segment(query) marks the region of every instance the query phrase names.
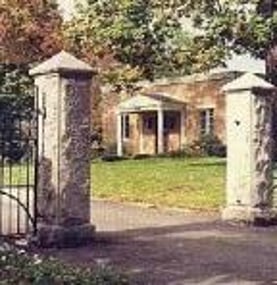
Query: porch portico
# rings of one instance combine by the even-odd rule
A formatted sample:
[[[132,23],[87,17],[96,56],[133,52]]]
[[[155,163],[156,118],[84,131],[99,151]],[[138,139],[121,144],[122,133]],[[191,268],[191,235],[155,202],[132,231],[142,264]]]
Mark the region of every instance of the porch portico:
[[[172,127],[176,128],[175,120],[178,119],[178,126],[179,148],[183,143],[185,127],[185,103],[171,98],[163,94],[140,94],[120,103],[117,108],[117,156],[123,156],[123,127],[124,129],[123,119],[126,115],[133,114],[138,114],[140,122],[138,127],[139,153],[147,153],[144,148],[143,145],[145,123],[145,119],[150,118],[152,119],[147,123],[151,127],[153,132],[152,134],[155,138],[156,146],[154,153],[162,154],[167,151],[165,148],[166,131],[171,122]],[[168,120],[170,113],[172,121]]]

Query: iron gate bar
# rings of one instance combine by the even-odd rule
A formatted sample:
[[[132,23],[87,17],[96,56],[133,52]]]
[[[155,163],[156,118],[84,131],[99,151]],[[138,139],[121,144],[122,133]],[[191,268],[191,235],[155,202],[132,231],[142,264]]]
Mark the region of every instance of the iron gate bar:
[[[35,85],[34,92],[34,104],[35,124],[35,134],[36,132],[34,143],[35,143],[35,147],[34,176],[34,204],[34,226],[33,228],[35,236],[37,233],[37,228],[38,208],[38,203],[37,205],[38,197],[38,178],[39,172],[38,174],[39,160],[39,153],[38,144],[39,124],[39,101],[38,94],[39,94],[37,85],[36,87]]]
[[[35,229],[36,226],[34,217],[30,214],[29,209],[16,197],[15,197],[12,195],[3,191],[0,188],[0,195],[6,196],[10,198],[12,200],[16,201],[21,207],[25,212],[29,219],[29,220],[32,224]]]
[[[38,160],[38,105],[37,90],[36,90],[29,98],[32,102],[32,106],[26,110],[18,108],[16,104],[17,96],[14,94],[0,94],[0,99],[4,98],[0,108],[0,163],[0,211],[1,215],[0,222],[0,234],[4,231],[3,227],[7,224],[2,218],[5,214],[8,221],[8,232],[13,233],[13,227],[17,228],[13,234],[22,234],[22,226],[25,226],[24,234],[30,233],[30,225],[32,234],[37,233],[37,213],[38,215],[37,202]],[[5,198],[8,198],[8,209],[5,210]],[[22,216],[22,210],[26,216]],[[23,194],[25,198],[22,200]],[[16,219],[16,225],[14,222]],[[21,224],[25,221],[25,224]]]

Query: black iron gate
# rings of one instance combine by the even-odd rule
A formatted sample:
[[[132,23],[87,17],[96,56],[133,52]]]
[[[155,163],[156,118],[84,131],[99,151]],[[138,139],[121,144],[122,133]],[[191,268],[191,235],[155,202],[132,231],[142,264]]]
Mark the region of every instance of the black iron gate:
[[[35,234],[36,230],[37,204],[37,168],[38,154],[37,150],[38,126],[38,114],[36,106],[37,102],[35,95],[11,94],[0,94],[0,235],[18,235]]]

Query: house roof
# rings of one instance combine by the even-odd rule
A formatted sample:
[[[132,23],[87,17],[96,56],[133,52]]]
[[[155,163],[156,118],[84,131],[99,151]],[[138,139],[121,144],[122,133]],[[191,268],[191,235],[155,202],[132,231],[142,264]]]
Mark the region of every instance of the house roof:
[[[212,81],[219,81],[226,78],[230,78],[231,79],[236,77],[241,74],[243,74],[241,72],[231,71],[221,71],[223,72],[215,73],[196,73],[179,77],[168,77],[157,79],[153,81],[144,80],[142,81],[137,82],[136,85],[139,88],[146,88],[158,86],[164,86],[176,84],[194,84],[200,82],[211,80]]]
[[[224,86],[223,86],[222,90],[226,92],[229,92],[241,90],[250,90],[254,88],[269,89],[274,89],[275,87],[270,83],[261,78],[260,77],[250,73],[246,73],[240,77],[230,82]]]
[[[167,95],[159,93],[152,93],[150,94],[140,94],[132,97],[122,102],[118,105],[118,111],[121,112],[139,112],[155,110],[161,109],[168,110],[179,110],[183,108],[185,104],[186,103],[172,98]]]
[[[30,70],[30,75],[34,75],[45,74],[56,72],[75,72],[88,73],[92,73],[93,71],[92,67],[86,63],[78,59],[72,55],[64,51],[61,51],[61,52],[55,55],[49,59],[44,62],[40,64],[36,67]]]

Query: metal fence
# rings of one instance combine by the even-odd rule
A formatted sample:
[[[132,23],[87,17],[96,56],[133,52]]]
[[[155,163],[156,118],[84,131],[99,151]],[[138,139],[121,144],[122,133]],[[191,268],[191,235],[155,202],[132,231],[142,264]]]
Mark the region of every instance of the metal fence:
[[[36,103],[37,101],[34,95],[22,96],[19,94],[0,94],[0,235],[24,235],[28,233],[35,233],[36,229],[37,203],[37,158],[38,160],[37,149],[38,121]]]

